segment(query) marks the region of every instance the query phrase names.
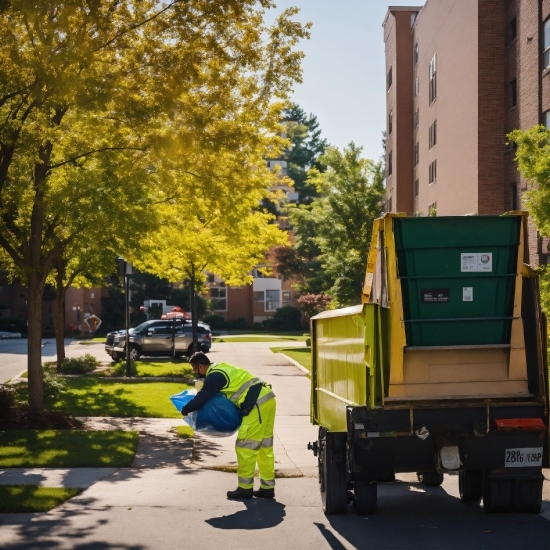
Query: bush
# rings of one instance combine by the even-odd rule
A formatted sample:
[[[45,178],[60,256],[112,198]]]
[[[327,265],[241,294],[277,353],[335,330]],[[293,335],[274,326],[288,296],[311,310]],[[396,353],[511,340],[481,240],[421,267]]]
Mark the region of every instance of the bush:
[[[262,323],[258,322],[254,322],[252,326],[252,329],[256,331],[260,331],[264,329]]]
[[[4,419],[9,417],[15,404],[15,389],[4,385],[0,385],[0,419]]]
[[[69,358],[64,359],[61,365],[60,372],[64,374],[85,374],[94,371],[101,364],[96,358],[89,354],[85,354],[84,357],[68,359]]]
[[[65,382],[62,377],[52,373],[50,370],[44,370],[44,374],[43,378],[44,384],[44,396],[51,398],[58,398],[60,394],[64,392],[66,388]]]
[[[118,361],[112,366],[113,372],[116,376],[126,376],[126,360],[122,361]],[[139,375],[138,374],[137,362],[130,360],[130,376],[134,377]]]
[[[262,329],[268,331],[273,331],[277,330],[275,322],[273,318],[269,318],[262,321]]]
[[[293,331],[302,329],[301,322],[302,315],[300,310],[292,306],[286,306],[277,309],[272,319],[274,331]]]
[[[213,329],[220,329],[225,328],[225,320],[223,316],[215,314],[214,314],[204,317],[203,321],[207,324]]]
[[[306,345],[307,347],[311,347],[311,338],[307,338],[306,341]]]
[[[230,320],[226,320],[224,328],[228,329],[229,330],[248,330],[249,326],[245,318],[240,317],[240,318]]]

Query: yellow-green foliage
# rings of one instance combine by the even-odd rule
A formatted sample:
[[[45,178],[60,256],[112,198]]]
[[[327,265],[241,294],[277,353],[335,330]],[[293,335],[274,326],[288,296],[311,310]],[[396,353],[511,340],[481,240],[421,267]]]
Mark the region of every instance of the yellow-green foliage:
[[[61,504],[81,492],[80,488],[45,487],[34,485],[0,485],[0,513],[21,513],[44,512],[48,511]]]

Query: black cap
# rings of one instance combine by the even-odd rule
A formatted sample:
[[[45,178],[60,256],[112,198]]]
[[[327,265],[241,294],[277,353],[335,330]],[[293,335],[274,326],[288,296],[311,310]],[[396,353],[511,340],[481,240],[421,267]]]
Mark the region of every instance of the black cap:
[[[190,357],[189,362],[189,363],[193,363],[209,365],[211,362],[205,353],[204,353],[200,351],[195,353]]]

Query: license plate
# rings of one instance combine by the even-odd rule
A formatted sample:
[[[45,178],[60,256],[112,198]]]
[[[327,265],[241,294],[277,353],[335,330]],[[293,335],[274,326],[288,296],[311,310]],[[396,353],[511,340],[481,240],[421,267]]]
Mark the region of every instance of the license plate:
[[[515,449],[505,449],[505,467],[531,467],[542,466],[542,458],[543,448],[517,448]]]

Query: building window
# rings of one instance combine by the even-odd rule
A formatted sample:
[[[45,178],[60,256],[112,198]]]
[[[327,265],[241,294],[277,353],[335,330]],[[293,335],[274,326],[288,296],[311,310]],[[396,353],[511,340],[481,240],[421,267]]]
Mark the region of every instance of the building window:
[[[393,112],[391,109],[388,116],[388,135],[391,135],[393,127]]]
[[[391,212],[392,210],[392,197],[389,197],[387,201],[387,212]]]
[[[513,184],[511,187],[512,209],[514,211],[518,210],[518,189],[517,184]]]
[[[226,290],[225,286],[223,287],[214,287],[210,288],[210,292],[211,310],[216,311],[227,311],[227,303]]]
[[[507,29],[507,42],[510,43],[517,37],[517,20],[515,16],[509,23]]]
[[[207,277],[207,282],[212,283],[215,281],[215,277],[214,274],[208,274]]]
[[[416,179],[414,182],[414,197],[417,198],[418,198],[419,194],[419,179]]]
[[[264,302],[265,297],[264,296],[264,291],[254,291],[253,294],[253,298],[254,302]]]
[[[547,130],[550,130],[550,110],[548,111],[546,111],[543,115],[543,123]]]
[[[429,65],[429,103],[431,104],[436,98],[436,56],[435,53]]]
[[[437,177],[436,173],[437,167],[437,162],[435,159],[429,166],[429,184],[434,184],[436,181]]]
[[[435,120],[429,128],[429,147],[430,149],[434,147],[436,145],[437,141],[437,123]]]
[[[513,107],[517,106],[517,80],[515,79],[511,81],[510,86],[510,94],[511,106]]]
[[[416,109],[414,113],[413,121],[414,125],[414,128],[418,128],[419,122],[419,109]]]
[[[419,79],[420,78],[416,77],[414,87],[414,96],[416,97],[418,95],[419,91]]]
[[[282,303],[287,304],[291,302],[291,291],[282,291]]]
[[[416,142],[414,149],[414,166],[417,166],[419,162],[419,142]]]
[[[391,150],[388,155],[388,167],[387,172],[388,170],[388,176],[391,176],[392,174],[392,161],[393,157],[392,152]]]
[[[416,64],[418,63],[419,55],[419,49],[418,40],[415,44],[414,53],[414,64]]]
[[[266,290],[265,303],[265,311],[276,311],[280,306],[280,290]]]
[[[544,33],[543,56],[543,68],[546,68],[550,66],[550,18],[548,18],[544,24]]]
[[[392,84],[392,67],[390,67],[390,68],[387,75],[387,90],[389,90],[391,88]]]
[[[428,216],[431,217],[436,217],[437,215],[437,202],[432,202],[428,207]]]

